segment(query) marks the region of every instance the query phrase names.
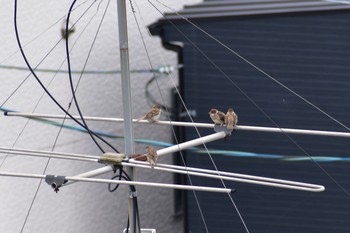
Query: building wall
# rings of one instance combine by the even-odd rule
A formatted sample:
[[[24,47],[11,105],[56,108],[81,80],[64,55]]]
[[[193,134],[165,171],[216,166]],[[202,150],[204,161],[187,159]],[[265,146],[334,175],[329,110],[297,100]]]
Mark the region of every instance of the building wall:
[[[109,193],[106,185],[96,184],[78,184],[65,187],[57,194],[43,182],[37,195],[23,232],[122,232],[127,223],[127,209],[128,187],[120,187],[115,193]],[[31,1],[18,1],[18,26],[23,47],[31,64],[35,67],[47,53],[59,41],[62,21],[72,1],[61,2],[29,0]],[[46,95],[42,97],[43,92],[28,71],[0,67],[0,104],[15,111],[59,114],[63,114]],[[91,116],[123,117],[121,97],[120,75],[87,74],[82,77],[77,93],[78,98],[83,114]],[[0,232],[16,233],[20,232],[40,180],[0,177]],[[60,128],[21,118],[12,118],[0,116],[0,146],[44,150],[52,150]],[[174,217],[173,202],[173,190],[167,189],[138,188],[141,223],[143,228],[156,228],[158,232],[181,232],[183,225],[182,217]],[[119,70],[119,50],[117,24],[117,10],[115,1],[111,1],[103,23],[86,67],[87,70]],[[77,41],[71,54],[72,70],[82,70],[107,1],[102,1],[98,11],[97,2],[76,26],[76,30],[70,37],[70,47]],[[3,1],[0,10],[0,65],[26,67],[19,52],[14,33],[13,15],[14,1]],[[145,29],[148,24],[161,16],[150,4],[144,2],[134,6],[154,67],[166,64],[176,65],[176,54],[162,49],[158,38],[149,37]],[[59,136],[54,150],[59,151],[95,155],[101,154],[88,135],[75,131],[63,129]],[[150,68],[137,27],[128,2],[130,66],[133,70]],[[42,174],[47,163],[45,158],[14,156],[8,156],[1,167],[0,171]],[[131,73],[133,115],[136,119],[149,110],[144,94],[146,82],[152,77],[152,73]],[[67,74],[37,73],[46,86],[52,80],[49,90],[66,109],[71,99]],[[99,164],[51,159],[45,173],[70,176],[101,167]],[[134,125],[135,138],[172,142],[171,129],[166,127]],[[38,68],[45,69],[56,69],[63,63],[62,70],[66,69],[64,44],[62,40]],[[148,170],[136,170],[136,180],[173,183],[172,175]],[[123,135],[123,124],[89,122],[90,128],[112,134]],[[169,80],[159,80],[166,105],[170,105],[170,91],[173,86]],[[71,15],[71,20],[77,20],[83,12],[93,1],[79,2],[75,5],[83,4]],[[165,3],[177,9],[181,8],[183,4],[196,1],[166,1]],[[123,140],[109,139],[107,140],[123,152]],[[145,144],[135,144],[135,151],[139,153],[145,152]],[[161,103],[160,94],[155,85],[150,88]],[[164,156],[159,162],[172,162],[171,156]],[[28,75],[28,79],[12,96],[11,94]],[[79,77],[76,73],[73,77],[75,85]],[[114,175],[110,173],[100,177],[109,178]],[[73,103],[71,113],[77,114]],[[72,121],[66,120],[67,125],[75,125]],[[175,70],[174,77],[176,83],[177,72]],[[84,28],[92,18],[88,28]],[[2,154],[1,161],[6,157]]]
[[[350,225],[347,217],[350,210],[348,205],[349,197],[345,190],[350,188],[347,160],[348,156],[348,140],[344,138],[276,134],[259,132],[250,132],[237,130],[227,141],[221,140],[206,144],[219,170],[320,184],[326,186],[326,191],[321,193],[311,193],[229,182],[225,182],[227,186],[237,189],[232,197],[248,227],[250,232],[348,232]],[[349,114],[350,102],[348,91],[350,86],[348,78],[350,57],[348,21],[350,13],[346,11],[331,11],[326,12],[282,14],[215,19],[193,20],[196,24],[237,53],[268,74],[338,120],[345,125],[350,126]],[[211,122],[207,112],[214,107],[226,112],[227,107],[233,107],[238,115],[240,125],[248,125],[323,130],[349,131],[329,118],[240,58],[198,30],[182,22],[177,22],[177,27],[183,34],[166,23],[162,25],[165,41],[184,43],[184,64],[183,89],[185,102],[188,108],[197,112],[195,122]],[[196,193],[205,220],[204,224],[192,191],[188,193],[188,232],[205,232],[205,224],[210,232],[246,232],[232,203],[225,194]],[[211,161],[206,153],[198,153],[190,151],[187,155],[187,166],[214,168]],[[221,182],[200,178],[191,177],[193,184],[223,187]],[[186,129],[186,139],[198,138],[197,133],[191,129]],[[203,136],[213,132],[204,129],[199,132]],[[316,157],[317,164],[308,155]],[[302,159],[293,161],[296,157]]]

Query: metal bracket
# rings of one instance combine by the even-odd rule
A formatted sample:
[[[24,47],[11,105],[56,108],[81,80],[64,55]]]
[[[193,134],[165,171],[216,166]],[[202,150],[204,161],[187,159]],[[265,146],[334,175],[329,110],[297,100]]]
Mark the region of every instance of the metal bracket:
[[[120,154],[111,152],[107,152],[102,155],[101,156],[98,160],[99,163],[101,163],[109,165],[113,165],[120,166],[122,161],[125,159],[125,154]]]
[[[130,191],[129,198],[133,198],[137,197],[137,192],[135,191]]]
[[[57,191],[58,193],[60,187],[68,181],[65,178],[65,176],[48,175],[47,176],[46,174],[45,181],[45,182],[51,186],[57,194]]]

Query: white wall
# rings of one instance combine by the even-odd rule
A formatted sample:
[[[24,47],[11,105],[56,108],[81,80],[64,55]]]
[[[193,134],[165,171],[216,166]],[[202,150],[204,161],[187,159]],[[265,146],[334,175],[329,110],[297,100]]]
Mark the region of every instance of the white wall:
[[[120,187],[117,192],[109,193],[106,185],[81,183],[64,188],[57,194],[43,182],[39,190],[23,232],[73,232],[77,233],[98,232],[122,232],[127,223],[127,203],[128,187]],[[72,1],[60,1],[18,0],[18,27],[24,50],[32,66],[38,64],[59,39],[62,22],[61,18],[66,14]],[[120,75],[83,75],[77,94],[81,109],[84,115],[94,116],[123,117],[121,97]],[[0,232],[15,233],[20,232],[40,180],[0,177]],[[47,150],[52,150],[59,128],[29,120],[26,128],[27,119],[5,117],[0,115],[0,147],[10,147]],[[155,189],[138,187],[138,193],[142,228],[156,228],[158,232],[181,232],[183,221],[173,216],[173,191],[168,189]],[[111,1],[104,21],[87,65],[86,70],[119,70],[119,56],[116,1]],[[42,113],[63,114],[45,94],[39,102],[43,91],[31,75],[6,103],[4,107],[23,112],[34,112]],[[0,11],[0,65],[26,67],[15,40],[13,17],[14,1],[2,1]],[[161,17],[155,9],[146,1],[141,1],[135,9],[154,67],[164,64],[160,54],[165,58],[167,64],[176,65],[176,56],[173,52],[165,51],[161,46],[159,38],[149,37],[144,27]],[[64,129],[59,135],[55,150],[100,156],[100,152],[87,134]],[[89,26],[78,40],[71,54],[72,70],[81,70],[85,61],[107,1],[103,1],[96,15]],[[134,18],[128,5],[130,62],[131,69],[146,69],[150,68]],[[42,174],[48,159],[30,157],[8,156],[1,167],[0,171],[20,172]],[[144,94],[145,84],[151,77],[150,73],[131,73],[133,116],[138,118],[148,110]],[[100,164],[51,159],[45,173],[70,176],[100,167]],[[0,106],[30,72],[28,71],[0,68]],[[135,125],[135,138],[143,138],[171,142],[171,129],[163,126],[143,125]],[[71,97],[67,74],[57,74],[48,88],[63,106],[67,107]],[[65,58],[65,42],[61,41],[56,48],[43,62],[38,68],[57,69]],[[172,183],[172,175],[147,170],[136,171],[137,180]],[[123,126],[118,123],[89,123],[90,128],[119,135],[123,135]],[[76,26],[76,30],[69,41],[72,46],[87,23],[96,11],[96,4]],[[173,84],[166,79],[159,82],[167,105],[171,104],[169,92]],[[176,9],[181,9],[184,3],[193,4],[199,0],[163,1]],[[87,6],[94,1],[89,0],[71,15],[71,20],[77,20]],[[46,84],[54,77],[54,73],[38,73],[39,78]],[[123,140],[108,140],[123,153]],[[135,144],[136,152],[145,153],[145,145]],[[171,162],[171,156],[160,158],[160,162]],[[154,86],[154,95],[160,97],[159,90]],[[73,75],[74,83],[78,81],[79,75]],[[70,113],[77,114],[74,105]],[[112,173],[101,177],[111,178]],[[71,120],[65,123],[75,125]],[[85,2],[79,0],[76,5]],[[6,155],[1,155],[2,161]],[[67,67],[65,62],[63,68]]]

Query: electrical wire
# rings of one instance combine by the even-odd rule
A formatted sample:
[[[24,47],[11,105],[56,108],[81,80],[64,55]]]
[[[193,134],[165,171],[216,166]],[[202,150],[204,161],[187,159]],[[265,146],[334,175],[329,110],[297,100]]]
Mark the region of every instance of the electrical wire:
[[[288,91],[302,100],[306,103],[314,108],[326,116],[330,119],[338,124],[344,128],[350,131],[350,128],[317,106],[296,92],[282,83],[260,68],[229,47],[222,42],[194,23],[187,18],[183,16],[176,11],[170,7],[167,6],[158,0],[155,0],[159,3],[171,10],[187,22],[213,40],[233,54],[237,56],[239,58],[270,79]],[[167,18],[164,14],[162,15],[170,22],[172,21]],[[215,65],[211,62],[215,67],[217,67],[216,63]],[[230,78],[228,79],[232,82]]]
[[[139,214],[138,203],[136,193],[136,189],[134,185],[130,185],[129,187],[131,193],[130,198],[132,198],[133,204],[133,218],[135,219],[133,227],[136,229],[138,225],[139,227],[139,233],[140,231],[140,218]],[[127,181],[131,181],[131,179],[129,175],[125,172],[122,166],[116,167],[118,169],[119,173],[119,174],[112,177],[111,179],[113,180],[117,178],[119,180],[123,179]],[[108,184],[108,188],[109,192],[113,192],[117,190],[119,186],[119,184],[116,185],[112,190],[111,185],[112,184]],[[128,216],[127,225],[126,230],[127,228],[127,232],[129,232],[130,223],[129,218],[129,214]]]
[[[63,19],[65,18],[65,15],[61,17],[51,25],[47,28],[41,32],[37,35],[35,36],[22,46],[25,47],[27,46],[43,35],[52,28],[56,25]],[[2,64],[7,60],[12,57],[20,51],[18,50],[16,50],[8,56],[4,58],[4,59],[0,61],[0,64]],[[79,4],[74,10],[78,9],[79,7],[83,5],[90,0],[85,0],[85,1]],[[15,68],[17,67],[11,67],[0,65],[0,68],[6,68],[10,69]],[[20,67],[17,68],[21,69],[25,69],[24,67],[20,68]],[[27,69],[28,71],[28,68]]]
[[[46,88],[36,74],[30,64],[24,52],[19,36],[17,24],[17,0],[15,0],[14,19],[15,33],[17,42],[21,52],[23,58],[26,64],[30,70],[32,74],[35,78],[39,84],[44,90],[46,93],[57,106],[74,121],[81,126],[86,129],[86,127],[76,119],[68,112],[64,109],[61,105],[54,97]],[[118,153],[120,152],[105,140],[92,132],[91,133],[109,146],[116,152]]]
[[[123,180],[127,180],[127,178],[121,174],[122,173],[120,169],[120,174],[118,175],[113,176],[111,179],[114,180],[117,178],[119,179],[117,180],[125,179]],[[109,192],[112,192],[116,191],[119,186],[119,184],[116,185],[112,190],[111,185],[112,184],[108,184],[108,188]]]
[[[145,49],[148,61],[151,68],[152,69],[153,65],[150,58],[149,53],[146,46],[145,41],[140,28],[138,21],[136,17],[135,11],[133,9],[133,13],[138,29],[143,45],[144,49]],[[208,227],[205,219],[204,216],[203,212],[199,203],[199,201],[195,191],[193,191],[193,194],[197,204],[198,209],[200,213],[203,224],[207,233],[209,233]],[[160,94],[163,105],[164,107],[165,105],[165,101],[163,96],[158,82],[156,78],[155,80],[157,85],[158,90]],[[175,131],[173,126],[171,124],[171,127],[172,133],[177,145],[179,144]],[[187,167],[186,164],[184,157],[181,150],[179,150],[180,156],[185,167]],[[189,174],[187,172],[187,176],[191,186],[193,186],[193,183],[191,178]],[[171,122],[170,116],[168,114],[167,118],[168,117],[169,122]],[[129,0],[131,7],[132,5],[132,0]],[[168,112],[167,108],[166,111]]]
[[[11,93],[0,106],[1,107],[3,107],[11,98],[20,88],[27,80],[32,74],[33,73],[29,73],[15,89],[15,90],[11,92]],[[50,50],[40,61],[34,68],[35,71],[37,68],[48,56],[58,45],[62,39],[60,39]]]
[[[92,20],[96,15],[98,13],[99,7],[102,2],[101,0],[99,4],[98,4],[96,12],[90,19],[83,29],[79,34],[77,38],[69,51],[70,52],[72,51],[79,39],[83,34],[88,26],[89,26]],[[59,137],[65,125],[65,122],[67,118],[67,114],[66,114],[60,125],[60,128],[58,132],[55,140],[54,147],[55,147]],[[69,103],[67,110],[67,112],[69,112],[71,105],[73,97],[72,98]],[[75,93],[76,91],[79,83],[82,76],[82,72],[79,78],[78,83],[75,89]],[[60,70],[66,60],[66,57],[58,69],[58,71]],[[86,130],[85,132],[89,133],[89,134],[91,137],[91,133]],[[76,21],[73,25],[73,27],[74,27],[77,22]],[[85,13],[78,19],[80,20]],[[56,75],[58,73],[55,73],[55,77]],[[68,36],[67,39],[68,41]],[[96,134],[99,135],[101,134]]]
[[[228,192],[228,195],[244,227],[247,233],[249,233],[249,230],[240,212],[231,195]],[[188,109],[186,106],[185,102],[184,102],[178,89],[176,86],[177,85],[173,82],[173,85],[176,90],[181,101],[191,121],[194,122]],[[204,142],[203,141],[203,145],[205,148],[209,157],[210,157],[211,161],[214,166],[214,167],[218,172],[217,166],[216,166],[214,161],[206,146]],[[201,138],[201,135],[198,130],[196,126],[195,129],[199,137]],[[202,220],[204,220],[204,217],[202,212],[199,207],[200,213]],[[158,12],[159,12],[163,15],[159,10],[159,9],[154,6],[150,1],[147,1],[151,4],[156,8]],[[226,186],[223,180],[221,178],[221,181],[224,187],[226,188]],[[195,196],[196,201],[198,206],[200,205],[199,204],[197,197]],[[208,231],[207,226],[205,224],[205,227],[208,233]],[[161,90],[158,84],[158,88],[160,92]],[[171,75],[170,75],[172,82],[173,80]],[[185,162],[184,165],[186,166]]]
[[[27,80],[32,74],[32,72],[30,72],[26,77],[15,89],[5,100],[0,106],[1,107],[3,107],[7,102],[20,88]],[[41,64],[48,56],[58,45],[63,39],[64,38],[60,38],[56,43],[50,50],[40,61],[34,68],[34,70],[38,71],[38,68]],[[63,16],[57,21],[47,29],[35,37],[19,49],[20,53],[22,49],[22,48],[28,45],[38,38],[52,27],[56,25],[59,21],[65,17],[66,16]],[[83,15],[93,6],[94,2],[93,2],[82,15],[74,24],[73,26],[75,26],[76,23],[79,22]],[[74,10],[76,9],[90,0],[87,0],[77,6]],[[10,57],[7,58],[5,58],[0,64],[9,58]],[[15,53],[10,56],[11,57],[12,56],[18,52],[17,50]],[[26,69],[30,71],[28,65]]]
[[[31,73],[27,75],[27,76],[13,92],[8,97],[2,104],[0,107],[1,112],[3,110],[3,106],[12,96],[24,83],[29,77],[31,74]],[[18,141],[21,136],[32,118],[28,118],[25,124],[17,136],[13,144],[12,143],[12,148],[16,145]],[[60,39],[50,50],[38,64],[35,68],[36,69],[48,56],[56,47],[60,42],[62,40]],[[36,104],[32,112],[35,112],[40,102],[44,96],[45,92],[43,92]],[[56,76],[58,72],[56,69],[56,72],[49,82],[46,88],[48,88],[51,84]],[[2,167],[9,155],[10,154],[6,154],[4,159],[1,161],[0,165],[0,169]],[[61,129],[58,131],[60,132],[64,124],[64,120],[60,125]],[[60,70],[64,62],[65,61],[63,61],[58,69],[59,70]],[[34,39],[38,38],[42,33],[35,37]],[[59,133],[58,134],[55,141],[57,141]],[[56,24],[56,23],[49,27],[50,28]],[[31,40],[27,45],[28,44],[34,40]],[[48,29],[44,31],[45,33]],[[78,7],[81,5],[80,3]],[[55,148],[55,143],[54,146]]]
[[[71,90],[75,105],[84,126],[88,132],[91,138],[99,149],[100,149],[103,154],[105,152],[96,140],[88,126],[85,120],[78,103],[76,96],[72,78],[71,69],[70,59],[69,50],[69,40],[67,39],[65,44],[66,46],[66,53],[68,69],[69,78]],[[94,41],[90,49],[88,56],[84,65],[83,72],[85,68],[94,44],[101,25],[103,21],[104,17],[110,1],[109,0],[99,26],[95,36]],[[71,13],[72,10],[76,2],[76,0],[74,0],[70,7],[69,11],[67,15],[66,24],[66,35],[68,35],[69,29],[69,20]],[[78,82],[77,86],[77,88],[79,84]]]
[[[15,140],[12,146],[12,149],[17,143],[17,142],[27,126],[30,120],[34,119],[35,121],[35,118],[27,118],[27,120],[21,131]],[[65,125],[65,123],[66,117],[65,117],[62,122],[58,125],[60,128],[56,136],[55,142],[54,143],[53,148],[55,148],[60,134]],[[64,59],[56,71],[54,75],[49,82],[46,88],[48,89],[51,84],[55,78],[59,71],[63,65],[66,59]],[[87,24],[79,34],[78,37],[72,47],[71,50],[72,51],[80,37],[83,33],[87,27],[90,23],[93,18],[96,14],[90,19],[90,20]],[[34,113],[45,94],[45,92],[44,90],[41,96],[37,102],[32,112]],[[3,164],[6,160],[8,156],[8,154],[6,154],[0,165],[0,170]],[[46,55],[44,59],[42,61],[48,56]],[[2,110],[2,107],[0,107],[0,110]],[[54,123],[58,124],[57,122]],[[59,43],[61,41],[60,39]],[[69,111],[69,110],[70,109],[66,110]],[[53,49],[50,51],[51,52]]]
[[[262,108],[235,83],[223,70],[202,51],[196,44],[192,41],[164,14],[158,9],[148,0],[157,10],[157,11],[161,13],[166,20],[171,23],[174,28],[191,43],[191,45],[195,47],[195,49],[203,55],[215,68],[227,79],[260,111],[278,128],[279,128],[284,135],[297,147],[306,155],[310,158],[317,167],[334,183],[348,196],[350,197],[350,193],[325,170],[317,161],[313,159],[311,155],[296,142],[293,138],[283,131],[283,130]],[[265,72],[257,67],[253,64],[228,47],[226,47],[240,58],[257,69],[268,77],[271,78],[288,90],[289,90],[300,98],[308,102],[307,100],[290,89],[281,83],[277,80],[273,78]],[[326,113],[310,102],[308,103],[317,109],[321,112],[333,119],[330,115]],[[198,29],[201,31],[219,43],[217,39],[206,32],[202,29]],[[185,17],[180,15],[177,11],[174,11],[187,21],[192,23],[190,25],[195,25],[194,23],[189,20]],[[334,119],[337,123],[341,125],[345,128],[348,129],[345,125],[335,119]],[[163,5],[167,7],[165,4],[161,3],[157,0],[156,1]],[[201,28],[196,25],[196,28]],[[172,10],[169,6],[168,8]],[[219,42],[223,45],[224,47],[223,43]]]
[[[48,91],[38,78],[33,70],[30,65],[25,55],[20,42],[17,26],[17,0],[15,0],[14,5],[14,22],[16,37],[20,50],[25,61],[27,65],[34,77],[38,80],[40,85],[42,86],[45,91],[54,101],[54,102],[58,103]],[[42,183],[43,179],[41,179],[38,185],[35,193],[28,210],[24,221],[20,232],[22,233],[25,227],[32,208],[36,199],[37,196]],[[47,169],[51,158],[49,157],[47,161],[44,169],[43,173],[44,175]],[[59,133],[55,140],[52,150],[53,151],[57,142]],[[21,132],[18,136],[15,142],[16,143],[21,134],[26,127],[24,127]],[[59,104],[58,104],[62,110],[66,111]],[[28,120],[25,126],[26,126],[29,121],[29,118]],[[39,100],[37,104],[41,101]],[[61,126],[60,130],[60,132],[62,128]],[[65,122],[63,121],[62,125]],[[69,115],[68,113],[67,111],[67,115]]]

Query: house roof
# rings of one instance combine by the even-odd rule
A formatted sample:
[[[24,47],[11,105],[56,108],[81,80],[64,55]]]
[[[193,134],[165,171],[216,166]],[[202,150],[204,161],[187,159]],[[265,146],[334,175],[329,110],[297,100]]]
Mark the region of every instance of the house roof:
[[[173,12],[165,14],[168,19],[182,19],[182,16],[191,19],[226,17],[236,16],[253,15],[300,12],[320,11],[339,10],[343,10],[350,9],[350,0],[309,0],[304,1],[298,0],[208,0],[195,5],[188,5],[177,13]]]

